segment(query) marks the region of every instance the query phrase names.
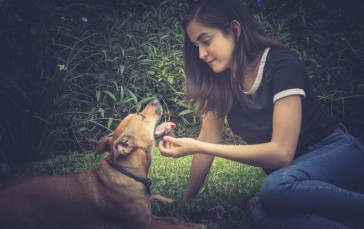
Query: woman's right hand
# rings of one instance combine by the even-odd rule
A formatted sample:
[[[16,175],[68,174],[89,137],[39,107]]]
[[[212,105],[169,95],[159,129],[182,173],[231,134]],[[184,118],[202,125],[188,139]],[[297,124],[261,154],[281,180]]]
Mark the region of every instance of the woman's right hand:
[[[175,138],[170,136],[166,136],[159,142],[158,146],[160,151],[163,156],[177,158],[193,154],[197,151],[198,142],[200,142],[198,140],[191,138]]]

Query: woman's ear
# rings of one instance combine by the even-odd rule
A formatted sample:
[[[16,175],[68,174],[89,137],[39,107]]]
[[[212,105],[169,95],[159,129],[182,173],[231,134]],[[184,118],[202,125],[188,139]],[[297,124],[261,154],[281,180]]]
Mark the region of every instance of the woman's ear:
[[[237,41],[240,37],[241,31],[240,22],[236,20],[232,20],[234,21],[231,21],[230,25],[232,30],[234,34],[234,37]]]

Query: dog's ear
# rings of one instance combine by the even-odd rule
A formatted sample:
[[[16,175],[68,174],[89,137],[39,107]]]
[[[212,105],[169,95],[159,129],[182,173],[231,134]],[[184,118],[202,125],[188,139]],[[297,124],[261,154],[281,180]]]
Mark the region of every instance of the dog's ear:
[[[134,145],[135,139],[133,136],[129,135],[123,135],[115,142],[114,147],[113,154],[114,152],[114,159],[115,159],[121,155],[126,155],[130,153],[134,148],[135,144]]]
[[[105,152],[110,152],[110,149],[109,144],[112,138],[113,134],[113,133],[110,134],[101,138],[98,142],[96,149],[95,155],[99,155]]]

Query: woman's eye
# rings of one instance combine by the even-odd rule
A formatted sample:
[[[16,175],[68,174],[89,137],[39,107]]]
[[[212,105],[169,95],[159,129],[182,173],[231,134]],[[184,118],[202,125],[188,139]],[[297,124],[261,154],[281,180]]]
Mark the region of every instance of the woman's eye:
[[[203,44],[205,45],[209,45],[210,43],[210,39],[202,41]]]

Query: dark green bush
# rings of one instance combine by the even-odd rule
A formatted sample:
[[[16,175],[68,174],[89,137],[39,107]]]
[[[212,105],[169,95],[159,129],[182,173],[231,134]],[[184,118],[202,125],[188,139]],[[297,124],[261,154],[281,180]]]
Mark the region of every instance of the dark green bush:
[[[53,52],[58,61],[59,70],[56,76],[59,80],[55,102],[57,110],[53,114],[52,118],[63,126],[61,139],[65,140],[67,145],[74,145],[76,138],[80,147],[89,146],[94,147],[96,139],[113,130],[122,118],[131,112],[137,112],[150,100],[158,97],[166,109],[166,119],[170,119],[171,113],[169,109],[178,112],[188,113],[188,109],[183,100],[183,65],[181,49],[182,45],[182,35],[179,24],[180,14],[176,7],[168,1],[156,7],[151,5],[147,10],[137,13],[125,8],[112,9],[106,8],[104,13],[90,17],[79,15],[72,15],[72,11],[79,12],[71,6],[66,7],[64,11],[56,16],[60,19],[54,29],[58,32],[54,39]],[[66,139],[71,132],[72,139]]]
[[[147,0],[127,1],[45,0],[31,1],[5,0],[0,2],[1,44],[6,47],[1,49],[1,75],[4,83],[0,83],[1,95],[1,102],[0,161],[10,162],[35,159],[57,152],[68,152],[93,149],[98,139],[112,130],[126,114],[140,110],[152,98],[159,98],[165,109],[164,119],[178,122],[180,134],[185,134],[185,129],[200,123],[184,100],[183,81],[182,32],[180,26],[180,16],[188,2],[193,1],[179,0],[151,1]],[[364,66],[363,26],[360,22],[362,1],[350,0],[345,2],[326,0],[300,0],[276,1],[250,0],[244,1],[267,33],[280,40],[293,50],[305,63],[312,82],[317,92],[333,114],[337,115],[355,134],[364,139],[363,128],[364,82],[363,78]]]

